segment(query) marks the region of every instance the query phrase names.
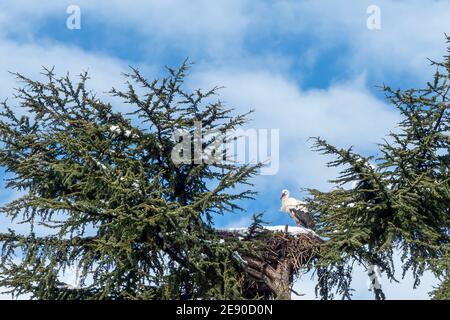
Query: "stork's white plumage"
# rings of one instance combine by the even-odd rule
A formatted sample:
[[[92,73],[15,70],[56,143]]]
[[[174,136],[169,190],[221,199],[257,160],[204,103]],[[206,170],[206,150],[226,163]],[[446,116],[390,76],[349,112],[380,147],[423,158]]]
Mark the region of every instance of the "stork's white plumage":
[[[281,197],[281,201],[282,205],[280,209],[280,211],[285,212],[291,214],[291,210],[294,209],[298,209],[307,212],[306,203],[306,202],[301,201],[291,197],[289,191],[285,188],[282,192]]]

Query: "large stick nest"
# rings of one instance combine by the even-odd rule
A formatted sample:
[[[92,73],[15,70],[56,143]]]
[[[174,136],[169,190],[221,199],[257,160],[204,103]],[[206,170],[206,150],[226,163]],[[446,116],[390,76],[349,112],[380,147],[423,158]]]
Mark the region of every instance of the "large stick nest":
[[[292,265],[294,273],[300,271],[301,267],[308,264],[312,259],[316,257],[319,251],[319,244],[323,242],[319,237],[308,234],[298,234],[294,235],[282,232],[276,232],[265,239],[265,250],[261,251],[264,261],[275,267],[279,261],[289,260]]]
[[[218,231],[219,236],[225,240],[238,239],[242,241],[250,241],[254,249],[251,253],[245,252],[242,256],[243,261],[247,275],[244,280],[244,285],[246,294],[249,298],[258,297],[268,298],[280,295],[280,285],[288,286],[290,288],[295,279],[306,266],[314,259],[318,257],[320,246],[324,241],[313,232],[306,230],[303,232],[287,232],[287,225],[285,231],[278,230],[274,231],[263,229],[258,231],[255,235],[250,238],[244,237],[242,230],[222,230]]]

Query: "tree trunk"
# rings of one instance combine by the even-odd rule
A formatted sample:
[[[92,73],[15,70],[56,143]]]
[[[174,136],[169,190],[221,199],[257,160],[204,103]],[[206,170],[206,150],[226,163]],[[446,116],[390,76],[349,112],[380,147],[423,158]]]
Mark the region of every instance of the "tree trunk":
[[[291,263],[286,259],[285,259],[279,263],[277,267],[277,279],[274,280],[274,287],[276,288],[275,293],[277,299],[284,300],[291,300],[290,284],[291,286],[290,281],[292,269]]]
[[[264,282],[273,294],[276,299],[285,300],[291,300],[291,294],[290,290],[291,282],[290,284],[292,269],[292,264],[288,259],[284,259],[280,260],[276,267],[276,269],[262,261],[251,258],[245,258],[247,265],[246,271],[255,278],[259,280]]]

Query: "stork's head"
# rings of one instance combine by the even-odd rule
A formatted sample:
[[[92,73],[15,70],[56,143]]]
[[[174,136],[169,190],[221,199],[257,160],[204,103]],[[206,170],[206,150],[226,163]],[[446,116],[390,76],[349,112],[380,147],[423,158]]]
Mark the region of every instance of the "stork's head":
[[[282,190],[282,191],[280,199],[282,199],[286,197],[286,198],[289,197],[289,191],[286,189]]]

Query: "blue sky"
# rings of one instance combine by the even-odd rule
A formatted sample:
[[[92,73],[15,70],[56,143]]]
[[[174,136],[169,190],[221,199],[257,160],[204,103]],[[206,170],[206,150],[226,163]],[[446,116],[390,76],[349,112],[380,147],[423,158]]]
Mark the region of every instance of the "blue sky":
[[[39,77],[40,67],[55,65],[57,72],[76,74],[87,69],[91,72],[91,87],[106,99],[111,99],[102,93],[114,86],[121,87],[124,82],[120,75],[130,65],[138,67],[150,78],[161,77],[164,65],[177,66],[187,57],[196,63],[186,86],[193,88],[224,85],[220,98],[239,112],[255,109],[254,121],[249,125],[256,128],[280,129],[280,172],[274,176],[263,176],[255,179],[256,189],[260,193],[256,200],[246,205],[247,214],[227,215],[216,220],[218,227],[247,226],[252,212],[266,211],[265,219],[273,224],[291,224],[290,218],[279,212],[279,191],[287,187],[295,198],[305,196],[299,189],[307,187],[329,188],[327,180],[335,176],[337,170],[325,168],[327,158],[313,153],[307,140],[311,136],[321,136],[340,146],[354,145],[356,150],[368,155],[376,151],[376,143],[394,127],[399,115],[386,102],[377,86],[385,83],[391,86],[404,88],[423,85],[433,71],[426,58],[439,59],[445,52],[444,32],[450,33],[450,1],[367,1],[363,0],[331,1],[198,0],[188,1],[128,1],[2,0],[0,4],[0,98],[10,97],[16,84],[8,71],[18,71],[32,77]],[[435,281],[428,275],[419,289],[412,292],[412,283],[408,278],[399,285],[386,284],[388,298],[425,298]],[[67,7],[73,4],[81,8],[81,30],[70,30],[66,27]],[[368,5],[377,5],[381,11],[381,30],[369,30],[366,25]],[[356,298],[371,298],[365,286],[366,274],[360,271],[355,277]],[[307,298],[312,298],[312,282],[305,278],[298,286]],[[4,202],[16,195],[8,190],[0,190],[0,201]]]

